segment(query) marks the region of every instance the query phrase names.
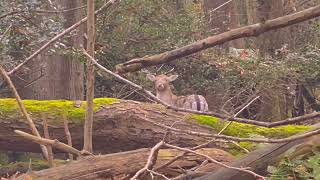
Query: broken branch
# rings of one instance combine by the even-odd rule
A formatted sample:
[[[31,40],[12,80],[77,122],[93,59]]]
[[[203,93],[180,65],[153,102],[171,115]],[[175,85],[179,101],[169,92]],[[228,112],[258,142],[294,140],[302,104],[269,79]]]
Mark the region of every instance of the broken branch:
[[[282,28],[294,24],[298,23],[320,16],[320,5],[313,7],[309,8],[296,13],[280,17],[260,23],[255,24],[235,29],[213,36],[204,39],[183,47],[152,56],[146,56],[142,58],[138,58],[134,59],[122,64],[117,65],[116,68],[117,73],[123,74],[129,72],[134,72],[147,67],[160,64],[167,63],[176,59],[187,56],[192,54],[215,46],[233,40],[245,37],[257,36],[265,32],[279,28]]]
[[[77,156],[80,156],[81,154],[82,153],[78,150],[72,147],[57,140],[56,139],[54,140],[47,139],[31,135],[22,131],[16,130],[14,132],[27,139],[39,144],[44,145],[49,145],[65,152],[71,153]]]

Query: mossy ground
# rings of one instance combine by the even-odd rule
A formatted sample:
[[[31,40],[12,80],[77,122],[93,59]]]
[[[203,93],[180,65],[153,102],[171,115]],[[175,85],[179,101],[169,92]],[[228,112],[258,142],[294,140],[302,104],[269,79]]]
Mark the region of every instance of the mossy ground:
[[[291,125],[281,126],[273,128],[266,128],[253,125],[246,124],[233,122],[222,134],[226,135],[245,138],[250,137],[256,137],[277,138],[281,138],[288,137],[292,135],[310,130],[311,128],[310,126],[298,125]],[[229,122],[223,121],[218,118],[213,117],[209,116],[199,115],[191,115],[190,118],[195,120],[201,124],[207,125],[211,127],[218,132]],[[253,150],[258,147],[256,143],[244,142],[238,143],[243,147],[248,149]],[[233,145],[230,145],[230,153],[237,155],[240,149]]]
[[[40,117],[42,113],[46,114],[51,124],[52,123],[56,123],[61,122],[61,118],[64,113],[68,119],[69,123],[75,123],[83,121],[85,116],[85,112],[86,102],[82,102],[81,108],[74,107],[73,101],[63,100],[22,100],[29,114],[33,117]],[[0,99],[0,116],[9,116],[12,118],[21,119],[21,115],[20,110],[17,103],[15,99]],[[94,101],[94,110],[96,110],[102,105],[106,105],[114,103],[120,101],[112,98],[95,98]]]

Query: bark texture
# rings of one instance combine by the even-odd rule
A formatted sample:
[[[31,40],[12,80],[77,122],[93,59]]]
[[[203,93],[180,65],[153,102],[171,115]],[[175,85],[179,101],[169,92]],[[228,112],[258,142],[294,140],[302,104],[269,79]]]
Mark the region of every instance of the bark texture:
[[[44,51],[32,61],[29,62],[24,69],[27,69],[24,75],[20,76],[27,81],[23,81],[19,78],[14,78],[19,85],[19,92],[23,99],[59,99],[82,100],[84,95],[83,80],[84,68],[82,63],[74,59],[74,57],[61,54],[49,54],[48,52]],[[65,29],[82,19],[82,17],[81,9],[79,10],[64,12],[63,16],[65,20],[63,25]],[[73,46],[77,48],[83,43],[83,25],[75,33],[68,42],[66,46],[70,48]],[[56,2],[64,9],[70,9],[82,6],[81,5],[81,0],[60,0]],[[30,85],[28,84],[34,80],[38,80]]]

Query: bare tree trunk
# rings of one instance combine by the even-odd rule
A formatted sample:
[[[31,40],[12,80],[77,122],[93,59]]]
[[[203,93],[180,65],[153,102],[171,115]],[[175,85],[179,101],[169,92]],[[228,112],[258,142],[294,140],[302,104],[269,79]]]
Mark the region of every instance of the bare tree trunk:
[[[92,137],[93,115],[93,109],[94,87],[94,80],[95,76],[94,71],[94,67],[90,59],[88,59],[87,62],[87,94],[86,98],[87,102],[87,106],[85,119],[84,132],[84,145],[83,149],[86,151],[91,152],[93,151],[92,144]],[[94,0],[87,0],[87,17],[88,15],[87,26],[88,39],[87,46],[87,51],[90,56],[94,57],[94,53],[95,33],[95,26],[94,5]]]
[[[25,69],[28,69],[27,75],[21,77],[27,81],[22,81],[19,79],[15,79],[18,83],[20,88],[19,91],[24,99],[62,99],[83,100],[83,65],[73,57],[60,54],[53,54],[49,55],[45,51],[32,61],[27,64]],[[82,15],[81,10],[76,10],[63,13],[63,17],[67,20],[64,23],[64,27],[66,28],[72,25],[81,19]],[[76,31],[76,34],[70,39],[70,43],[66,44],[68,48],[73,46],[77,47],[83,44],[83,30],[81,27]],[[58,0],[57,2],[62,8],[69,9],[81,6],[81,0]],[[24,88],[28,83],[40,77],[42,77],[30,85]]]

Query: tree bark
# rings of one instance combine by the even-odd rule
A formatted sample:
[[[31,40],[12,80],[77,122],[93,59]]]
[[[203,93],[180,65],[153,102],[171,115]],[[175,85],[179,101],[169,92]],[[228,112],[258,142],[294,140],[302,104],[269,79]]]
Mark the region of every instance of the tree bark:
[[[88,57],[87,62],[87,67],[86,96],[86,100],[87,102],[85,118],[84,131],[84,143],[83,150],[87,151],[91,153],[93,152],[92,138],[93,116],[93,105],[94,91],[95,73],[94,66],[90,59]],[[87,15],[88,13],[87,28],[88,37],[87,46],[87,52],[90,56],[94,58],[94,54],[95,34],[95,22],[94,7],[95,5],[94,0],[87,0]]]
[[[212,132],[211,128],[200,125],[196,122],[183,119],[188,119],[183,117],[189,114],[165,109],[160,105],[140,103],[131,101],[120,101],[122,102],[104,107],[94,114],[93,139],[94,153],[109,153],[137,149],[147,147],[151,147],[161,140],[166,132],[166,130],[151,123],[145,121],[138,117],[142,115],[156,122],[170,126],[175,123],[174,127],[189,130],[196,130],[207,133]],[[22,118],[18,119],[9,114],[5,116],[0,113],[0,150],[32,152],[40,152],[38,144],[33,143],[15,134],[12,130],[19,130],[30,133],[29,127]],[[206,138],[183,134],[169,133],[168,138],[171,143],[184,147],[189,146],[195,146],[205,142]],[[62,142],[67,143],[64,130],[63,118],[53,118],[48,115],[48,119],[49,131],[52,139],[56,139]],[[81,150],[83,146],[83,119],[76,122],[69,122],[69,129],[72,137],[73,147]],[[34,113],[33,118],[39,131],[43,132],[41,117],[37,117]]]
[[[84,71],[83,64],[78,61],[74,57],[61,54],[54,54],[48,55],[48,52],[42,52],[38,57],[26,64],[28,71],[22,78],[26,80],[26,82],[16,78],[15,80],[19,85],[20,89],[19,92],[23,99],[58,99],[83,100],[83,75]],[[65,28],[69,27],[80,20],[82,17],[81,9],[79,10],[64,12],[63,16],[66,21],[62,24]],[[65,45],[69,48],[73,47],[79,47],[83,42],[83,28],[79,28],[75,35],[70,40],[71,43]],[[81,0],[60,0],[56,2],[61,5],[65,9],[69,9],[79,7],[81,6]],[[29,85],[27,84],[38,78],[38,80]]]
[[[137,150],[112,154],[95,156],[87,156],[80,160],[54,168],[33,172],[26,176],[32,177],[32,179],[53,179],[51,180],[60,179],[95,179],[99,178],[108,179],[129,179],[135,172],[144,167],[148,158],[150,152],[149,149],[141,149]],[[162,173],[169,177],[173,177],[182,173],[183,169],[189,169],[198,165],[206,159],[192,155],[188,155],[183,159],[179,160],[173,164],[161,170],[160,173]],[[233,156],[221,150],[215,149],[200,149],[201,152],[223,163],[229,164],[234,159]],[[174,157],[180,153],[176,150],[164,149],[158,153],[157,167],[163,164],[169,159]],[[218,167],[211,163],[210,163],[214,170]],[[150,179],[146,176],[140,179]]]

